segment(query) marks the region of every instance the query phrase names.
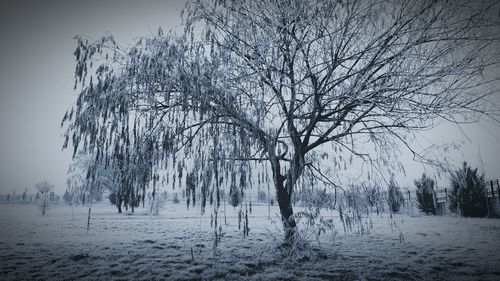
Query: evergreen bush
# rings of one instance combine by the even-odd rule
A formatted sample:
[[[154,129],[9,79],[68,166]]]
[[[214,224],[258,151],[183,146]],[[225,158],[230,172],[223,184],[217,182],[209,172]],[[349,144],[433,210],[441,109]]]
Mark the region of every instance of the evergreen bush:
[[[404,202],[404,198],[400,188],[396,185],[393,179],[391,179],[388,189],[388,202],[390,210],[394,213],[398,213],[401,207],[401,206]]]
[[[485,217],[488,213],[485,181],[484,180],[484,175],[478,174],[477,168],[473,169],[464,162],[463,167],[451,175],[451,190],[449,194],[449,210],[465,217]]]
[[[417,207],[422,211],[428,214],[436,215],[436,194],[434,184],[434,180],[433,180],[425,175],[427,174],[423,174],[421,178],[414,181],[416,188],[417,203]]]

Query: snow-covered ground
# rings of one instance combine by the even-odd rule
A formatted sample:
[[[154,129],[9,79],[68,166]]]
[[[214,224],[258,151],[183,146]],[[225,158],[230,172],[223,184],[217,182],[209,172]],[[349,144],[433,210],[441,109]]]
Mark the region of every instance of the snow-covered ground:
[[[210,226],[210,208],[203,217],[197,208],[187,210],[183,203],[179,204],[169,203],[161,209],[159,216],[149,216],[147,210],[141,208],[134,214],[117,214],[114,207],[103,203],[93,205],[90,232],[86,232],[88,208],[75,206],[73,215],[70,207],[64,206],[52,207],[44,218],[35,205],[1,204],[0,209],[0,280],[199,280],[212,279],[241,280],[500,280],[500,220],[447,217],[397,215],[391,220],[387,214],[380,216],[373,215],[365,224],[374,226],[370,232],[361,236],[355,231],[345,234],[341,223],[337,221],[337,235],[328,232],[319,238],[320,243],[312,239],[310,254],[294,261],[284,258],[276,246],[282,236],[276,208],[271,209],[272,219],[268,219],[268,206],[254,204],[249,221],[250,235],[244,239],[242,230],[238,230],[237,210],[227,205],[227,225],[225,225],[221,206],[221,214],[219,221],[223,226],[224,235],[215,255],[213,249],[213,230]]]

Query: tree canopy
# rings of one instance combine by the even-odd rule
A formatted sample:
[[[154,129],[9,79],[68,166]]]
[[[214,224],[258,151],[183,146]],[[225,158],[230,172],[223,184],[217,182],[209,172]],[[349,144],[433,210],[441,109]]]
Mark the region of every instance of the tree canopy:
[[[46,180],[40,182],[35,185],[35,188],[38,192],[47,194],[50,191],[54,188],[54,185],[51,184]]]
[[[156,35],[139,39],[130,47],[120,46],[111,35],[95,41],[77,36],[75,86],[79,93],[76,104],[64,116],[66,146],[71,142],[75,152],[93,153],[94,161],[108,165],[116,158],[126,167],[138,167],[126,175],[137,192],[161,175],[174,185],[185,187],[184,181],[189,180],[185,193],[195,202],[196,194],[200,194],[202,209],[208,201],[213,204],[216,219],[221,188],[240,189],[266,181],[274,186],[285,228],[290,236],[296,228],[290,197],[298,186],[337,186],[330,176],[347,167],[356,157],[376,170],[384,166],[391,170],[403,169],[399,162],[390,159],[395,147],[403,145],[420,161],[429,161],[411,146],[412,133],[433,127],[439,119],[457,122],[474,120],[488,111],[490,90],[487,86],[496,79],[490,70],[498,65],[498,20],[490,11],[494,4],[468,5],[466,1],[372,1],[226,0],[222,1],[195,1],[188,3],[183,13],[184,32],[165,32],[160,29]]]

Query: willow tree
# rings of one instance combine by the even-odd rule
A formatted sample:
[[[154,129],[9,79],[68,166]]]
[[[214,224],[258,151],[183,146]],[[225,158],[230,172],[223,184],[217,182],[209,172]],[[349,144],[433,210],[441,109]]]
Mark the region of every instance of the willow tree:
[[[433,127],[439,119],[454,122],[475,120],[487,110],[491,69],[498,61],[497,23],[490,12],[492,6],[476,4],[468,7],[465,1],[371,1],[227,0],[223,1],[196,1],[188,3],[183,13],[185,27],[183,32],[170,32],[139,39],[130,47],[120,46],[111,36],[93,41],[77,36],[75,86],[79,93],[76,104],[65,116],[67,140],[71,139],[74,151],[94,152],[98,161],[104,161],[116,153],[141,155],[147,151],[151,161],[142,162],[148,172],[132,179],[138,184],[144,184],[164,171],[176,171],[167,176],[179,184],[189,175],[188,196],[194,203],[199,193],[203,210],[208,200],[214,208],[216,235],[221,186],[243,190],[255,182],[252,170],[261,179],[268,178],[274,187],[287,239],[292,237],[297,227],[290,198],[299,184],[310,185],[309,178],[318,183],[335,186],[330,176],[349,164],[353,157],[371,165],[377,169],[385,165],[390,169],[401,168],[393,148],[406,146],[417,160],[429,161],[410,145],[415,132]],[[265,167],[257,171],[255,162]],[[261,171],[270,171],[266,178]]]
[[[68,170],[68,174],[66,182],[68,194],[77,198],[85,205],[86,200],[90,204],[95,200],[102,197],[102,193],[109,192],[110,200],[112,204],[116,205],[118,213],[122,213],[122,207],[129,208],[134,212],[134,208],[139,206],[142,200],[143,206],[145,202],[146,187],[151,179],[146,166],[141,165],[136,162],[137,157],[125,156],[119,153],[115,154],[108,154],[107,160],[101,162],[94,154],[81,154],[75,157]],[[156,178],[153,177],[154,187],[156,187]],[[144,176],[147,180],[139,182]],[[148,172],[147,176],[143,175]],[[132,181],[136,178],[136,182]]]

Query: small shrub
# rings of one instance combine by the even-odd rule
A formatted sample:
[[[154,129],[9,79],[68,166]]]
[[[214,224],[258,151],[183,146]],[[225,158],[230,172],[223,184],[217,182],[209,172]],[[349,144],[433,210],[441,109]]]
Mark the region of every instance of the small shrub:
[[[73,196],[67,189],[63,195],[63,199],[67,205],[72,205],[73,203]]]
[[[180,203],[180,199],[179,201],[178,195],[179,194],[175,193],[174,194],[172,202],[176,204]]]
[[[463,167],[451,175],[451,190],[449,194],[449,199],[450,203],[449,208],[451,211],[466,217],[483,217],[487,215],[488,211],[486,200],[486,188],[484,179],[484,175],[478,175],[477,168],[473,169],[464,162]]]
[[[417,207],[422,211],[428,214],[436,214],[436,193],[434,187],[434,181],[430,178],[423,174],[420,179],[414,181],[416,188],[417,203]]]
[[[236,188],[232,188],[234,189],[230,190],[229,198],[229,202],[231,206],[235,207],[239,206],[242,200],[242,196],[240,191]]]
[[[258,202],[266,202],[267,200],[267,193],[264,191],[260,190],[259,192],[258,190],[257,198]]]
[[[118,202],[117,194],[115,192],[111,192],[108,196],[109,201],[112,205],[116,205]]]

